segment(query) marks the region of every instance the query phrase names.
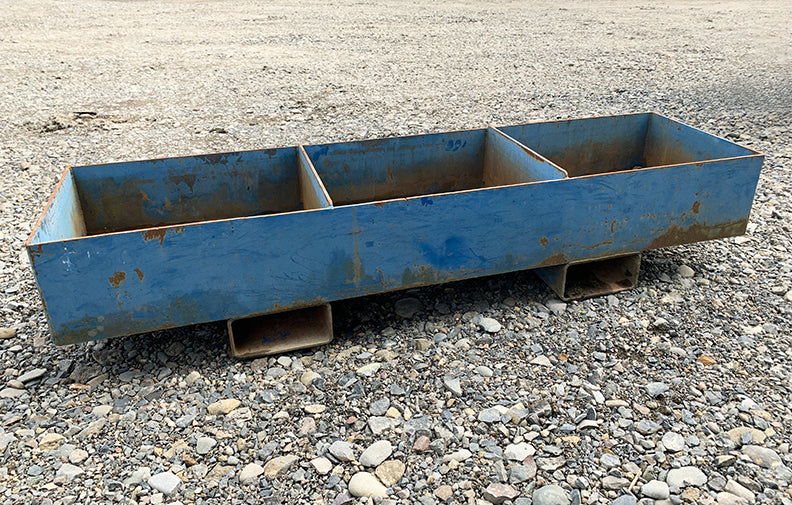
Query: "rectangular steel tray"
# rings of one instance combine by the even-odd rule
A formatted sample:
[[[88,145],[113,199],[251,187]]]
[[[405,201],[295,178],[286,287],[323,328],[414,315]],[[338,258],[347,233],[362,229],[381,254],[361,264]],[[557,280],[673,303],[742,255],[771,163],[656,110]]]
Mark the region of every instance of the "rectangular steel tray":
[[[629,255],[650,249],[744,234],[763,158],[761,154],[654,113],[643,113],[351,142],[67,168],[26,244],[56,344],[66,344],[219,320],[230,320],[321,305],[332,301],[460,279]]]

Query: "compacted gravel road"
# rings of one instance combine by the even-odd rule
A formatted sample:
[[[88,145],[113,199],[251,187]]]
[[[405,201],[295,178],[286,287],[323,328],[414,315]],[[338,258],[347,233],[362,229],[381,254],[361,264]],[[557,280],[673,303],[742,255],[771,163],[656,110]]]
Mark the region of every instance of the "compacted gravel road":
[[[0,364],[0,504],[196,503],[371,503],[563,505],[568,504],[791,503],[792,255],[792,6],[787,2],[495,2],[265,2],[0,0]],[[336,303],[336,340],[323,347],[245,363],[227,357],[223,323],[65,347],[54,347],[22,245],[65,166],[483,127],[497,124],[654,110],[767,154],[746,236],[645,253],[638,288],[628,292],[564,305],[530,271]]]

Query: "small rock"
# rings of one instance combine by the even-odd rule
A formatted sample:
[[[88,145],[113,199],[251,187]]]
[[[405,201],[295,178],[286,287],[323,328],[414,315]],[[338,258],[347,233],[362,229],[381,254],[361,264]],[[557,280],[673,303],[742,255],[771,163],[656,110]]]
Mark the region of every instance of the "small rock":
[[[474,371],[479,375],[486,378],[491,377],[492,377],[494,373],[492,369],[486,366],[480,365],[482,366],[477,366]]]
[[[515,464],[509,467],[508,476],[508,482],[511,484],[515,484],[519,483],[524,482],[531,479],[532,477],[529,467],[525,465]]]
[[[606,475],[602,480],[602,488],[610,490],[617,490],[627,488],[631,482],[628,478],[618,477],[612,475]]]
[[[444,385],[445,389],[457,396],[461,396],[463,392],[461,386],[459,378],[451,376],[445,376],[443,380]]]
[[[637,505],[637,500],[634,496],[627,494],[620,496],[612,501],[610,505]]]
[[[478,320],[478,324],[481,329],[488,333],[495,333],[499,332],[502,328],[501,324],[497,320],[490,318],[486,317],[482,317]]]
[[[304,407],[304,411],[307,413],[312,414],[319,414],[325,412],[327,408],[325,405],[319,404],[312,404]]]
[[[139,484],[151,478],[150,468],[146,467],[140,467],[133,472],[128,478],[124,479],[122,484],[126,487]]]
[[[716,466],[720,468],[725,467],[731,466],[736,462],[737,458],[735,455],[728,454],[726,455],[720,455],[716,457],[715,462]]]
[[[754,445],[745,445],[742,449],[743,454],[747,456],[756,464],[764,468],[773,469],[782,465],[783,463],[779,455],[774,450]]]
[[[717,362],[714,358],[704,355],[698,357],[696,361],[700,363],[704,366],[709,366],[713,365]]]
[[[406,319],[412,318],[414,315],[422,309],[422,305],[420,301],[413,297],[405,297],[395,302],[394,307],[396,314]]]
[[[669,390],[669,385],[663,382],[652,382],[648,384],[647,383],[646,388],[647,392],[650,396],[655,397],[659,396],[663,394]]]
[[[76,477],[84,473],[82,469],[72,464],[64,463],[60,467],[56,473],[56,477],[64,477],[67,481],[71,481]]]
[[[672,452],[677,452],[681,451],[686,447],[685,438],[680,434],[676,432],[666,432],[663,436],[661,440],[663,445],[667,451]]]
[[[43,368],[36,368],[25,373],[21,375],[17,378],[20,382],[25,383],[41,378],[42,376],[46,374],[47,370]]]
[[[263,467],[255,463],[249,463],[243,468],[238,477],[240,482],[244,484],[254,480],[258,478],[264,471]],[[291,456],[295,458],[297,456]]]
[[[326,458],[322,457],[318,457],[310,461],[310,463],[314,468],[318,474],[322,475],[326,475],[332,470],[333,466],[332,462]]]
[[[200,372],[195,371],[191,371],[184,379],[185,383],[189,386],[193,385],[201,376]]]
[[[422,436],[417,437],[414,443],[412,449],[415,452],[422,452],[426,451],[430,446],[431,440],[428,436]]]
[[[497,483],[491,483],[483,492],[484,499],[492,503],[497,505],[509,500],[513,500],[519,496],[519,491],[512,486],[507,484]]]
[[[734,480],[729,479],[724,487],[724,491],[728,492],[739,497],[752,504],[756,501],[756,497],[754,493]]]
[[[3,328],[0,328],[0,340],[4,340],[12,338],[16,336],[16,330],[12,328],[5,327],[1,327]]]
[[[328,450],[334,457],[340,461],[347,462],[355,460],[355,453],[353,445],[351,443],[343,441],[334,441],[330,446]]]
[[[404,474],[406,467],[404,463],[398,460],[388,460],[379,465],[375,471],[375,473],[382,483],[389,487],[397,484]]]
[[[387,489],[379,482],[375,476],[367,472],[358,472],[349,480],[348,485],[349,493],[354,496],[361,497],[381,497],[383,498],[387,496]]]
[[[319,373],[309,370],[303,373],[300,378],[300,381],[304,386],[309,387],[313,382],[321,377]]]
[[[547,485],[533,491],[532,497],[533,505],[570,505],[570,498],[568,493],[562,488],[556,485]]]
[[[367,425],[374,435],[378,435],[387,431],[395,428],[399,424],[398,420],[392,418],[379,416],[371,416],[368,420]]]
[[[382,365],[382,364],[378,362],[373,362],[375,363],[370,363],[357,368],[356,373],[361,376],[368,377],[372,376],[378,372]]]
[[[546,367],[550,367],[553,365],[552,364],[548,357],[543,355],[540,355],[530,361],[530,364],[535,365]]]
[[[379,465],[388,458],[392,454],[393,450],[390,442],[386,440],[382,440],[375,442],[364,451],[358,461],[364,466],[375,467]]]
[[[694,270],[688,266],[686,265],[682,265],[678,267],[677,271],[681,278],[692,278],[695,274]]]
[[[273,458],[266,463],[262,469],[262,472],[267,478],[272,479],[279,477],[285,474],[289,469],[293,465],[299,460],[299,457],[295,455],[287,455],[285,456],[280,456]]]
[[[536,450],[531,444],[524,442],[517,444],[508,444],[503,454],[505,459],[522,462],[526,458],[535,454]]]
[[[369,411],[372,415],[377,416],[381,416],[386,415],[390,407],[390,401],[387,397],[373,402],[369,405]]]
[[[492,408],[488,408],[479,412],[478,416],[478,420],[487,423],[493,423],[501,421],[501,413],[496,409]]]
[[[446,501],[453,496],[453,488],[449,485],[440,485],[433,493],[436,497],[442,501]]]
[[[646,497],[658,500],[666,500],[670,495],[669,485],[665,482],[657,480],[651,480],[641,487],[641,493]]]
[[[86,460],[89,456],[86,450],[78,449],[74,449],[69,455],[69,462],[76,465]]]
[[[38,444],[38,448],[43,451],[49,451],[54,449],[58,447],[65,438],[63,435],[57,433],[49,432],[43,435],[39,440]]]
[[[655,433],[663,428],[659,424],[653,421],[645,419],[641,419],[635,426],[636,430],[643,435],[647,435]]]
[[[217,444],[216,440],[210,437],[199,437],[196,441],[196,453],[200,455],[204,455],[209,453]]]
[[[672,488],[680,489],[689,486],[702,486],[707,482],[707,478],[703,471],[696,467],[692,466],[686,466],[679,468],[669,470],[666,476],[666,483]]]
[[[456,451],[450,454],[443,456],[442,460],[446,463],[450,461],[462,462],[466,460],[472,456],[472,452],[464,448]]]
[[[564,313],[567,307],[567,304],[559,300],[555,299],[551,299],[545,303],[546,307],[555,314],[558,315]]]
[[[418,351],[423,352],[428,350],[432,346],[434,342],[432,340],[421,338],[413,340],[413,344]]]
[[[241,405],[241,401],[233,398],[225,399],[213,403],[207,406],[207,411],[209,415],[229,414],[229,413]]]
[[[19,389],[8,387],[0,390],[0,398],[9,399],[17,398],[27,394],[27,391],[23,389]]]
[[[178,489],[182,483],[181,478],[170,472],[162,472],[151,476],[148,480],[148,484],[154,489],[168,496],[174,494]]]
[[[763,444],[766,438],[765,432],[754,428],[746,427],[737,427],[726,432],[726,434],[730,440],[739,446],[747,441],[753,444]]]
[[[621,462],[619,457],[613,454],[609,453],[603,453],[600,457],[600,465],[605,468],[608,469],[617,467],[621,465]]]
[[[718,505],[749,505],[753,502],[729,492],[722,491],[717,494],[716,498]]]

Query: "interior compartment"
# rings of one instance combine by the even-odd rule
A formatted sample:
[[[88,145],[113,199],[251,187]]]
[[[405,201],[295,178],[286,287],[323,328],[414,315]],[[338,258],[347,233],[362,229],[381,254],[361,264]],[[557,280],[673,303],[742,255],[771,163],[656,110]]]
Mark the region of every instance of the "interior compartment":
[[[750,155],[755,154],[749,150],[699,130],[653,113],[638,114],[546,122],[500,127],[498,129],[561,167],[572,177],[614,172],[626,170],[705,161]]]
[[[85,234],[90,235],[212,220],[288,212],[330,206],[329,200],[299,147],[277,149],[228,153],[78,167],[72,169],[71,174]]]
[[[332,144],[304,146],[305,150],[335,205],[345,205],[474,189],[565,178],[565,173],[547,161],[533,156],[517,143],[493,129],[477,130]]]

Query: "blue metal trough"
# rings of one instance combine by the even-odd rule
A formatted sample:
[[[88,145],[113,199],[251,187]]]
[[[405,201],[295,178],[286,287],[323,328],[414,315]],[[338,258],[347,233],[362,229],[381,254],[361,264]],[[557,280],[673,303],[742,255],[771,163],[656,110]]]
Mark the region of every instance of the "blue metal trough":
[[[566,300],[635,286],[641,251],[744,234],[763,158],[759,153],[654,113],[544,122],[436,134],[67,168],[26,244],[56,344],[66,344],[228,319],[231,336],[241,319],[325,305],[333,301],[401,289],[533,268]],[[275,336],[259,336],[238,346],[250,355]],[[327,329],[329,309],[314,312],[327,319],[316,327]]]

